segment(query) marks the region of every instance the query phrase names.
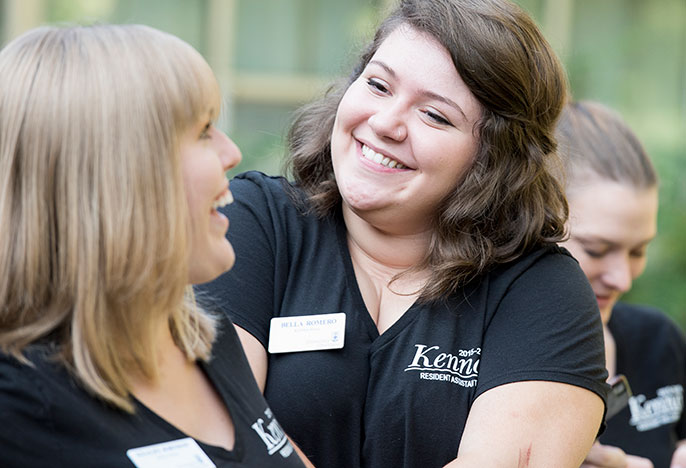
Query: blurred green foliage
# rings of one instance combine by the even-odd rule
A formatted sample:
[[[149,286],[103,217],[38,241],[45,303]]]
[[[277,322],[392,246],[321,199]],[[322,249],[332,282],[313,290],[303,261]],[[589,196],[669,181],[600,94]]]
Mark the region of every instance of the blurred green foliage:
[[[575,0],[570,39],[566,48],[561,53],[568,72],[571,89],[575,99],[591,99],[600,101],[618,110],[640,138],[653,160],[661,180],[658,236],[649,247],[647,268],[624,299],[629,302],[645,303],[661,308],[686,330],[686,245],[683,241],[686,230],[686,111],[686,3],[682,0]]]
[[[686,330],[686,243],[683,238],[686,231],[686,184],[683,179],[686,174],[686,151],[681,147],[655,145],[651,152],[661,178],[660,193],[660,205],[658,219],[658,236],[649,247],[647,268],[642,277],[635,281],[632,289],[624,298],[628,301],[654,305],[665,311]]]

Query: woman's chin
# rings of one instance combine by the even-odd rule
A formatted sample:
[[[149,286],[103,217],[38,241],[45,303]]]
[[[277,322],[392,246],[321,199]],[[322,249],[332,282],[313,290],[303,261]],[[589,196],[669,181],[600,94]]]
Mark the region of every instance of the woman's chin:
[[[210,282],[222,274],[228,271],[234,266],[235,260],[235,254],[231,244],[225,241],[221,249],[215,249],[212,256],[206,256],[206,258],[194,257],[191,261],[189,268],[189,283],[194,284],[200,284]]]
[[[607,324],[610,320],[614,303],[614,302],[611,303],[601,308],[600,309],[601,320],[604,325],[608,325]]]

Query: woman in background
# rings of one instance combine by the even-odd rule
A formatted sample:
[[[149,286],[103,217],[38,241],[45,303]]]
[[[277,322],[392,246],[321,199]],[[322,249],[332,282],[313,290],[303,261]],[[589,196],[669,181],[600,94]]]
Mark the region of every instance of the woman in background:
[[[10,42],[0,54],[0,361],[0,467],[50,467],[303,467],[258,389],[231,322],[196,308],[189,285],[208,281],[232,267],[235,253],[225,236],[229,220],[216,210],[233,201],[225,173],[242,159],[237,146],[213,125],[220,109],[219,87],[208,65],[192,47],[175,37],[142,25],[35,29]]]
[[[403,0],[380,27],[347,81],[299,112],[289,134],[290,160],[294,182],[250,172],[230,182],[238,201],[226,209],[233,222],[228,236],[240,256],[235,269],[202,289],[220,301],[215,305],[235,320],[255,374],[279,420],[315,466],[323,468],[392,467],[579,467],[599,431],[606,388],[601,325],[593,295],[576,261],[555,244],[562,239],[568,211],[562,188],[547,167],[555,157],[554,126],[566,96],[565,77],[559,62],[533,21],[520,8],[506,0]]]
[[[610,378],[621,373],[626,376],[633,392],[627,407],[607,421],[607,428],[593,447],[583,466],[592,467],[669,468],[686,467],[686,414],[683,407],[684,388],[686,384],[686,341],[681,330],[665,315],[654,308],[617,302],[644,270],[648,245],[657,233],[658,189],[657,176],[650,160],[636,136],[617,113],[596,102],[579,102],[566,105],[558,126],[558,143],[565,162],[567,193],[570,209],[569,228],[571,237],[564,244],[579,261],[595,293],[604,327],[607,366]]]

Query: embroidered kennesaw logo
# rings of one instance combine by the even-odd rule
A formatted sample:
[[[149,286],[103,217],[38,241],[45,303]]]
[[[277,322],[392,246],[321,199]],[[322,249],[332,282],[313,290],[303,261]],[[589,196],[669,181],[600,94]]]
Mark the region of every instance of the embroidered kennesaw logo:
[[[251,426],[264,442],[270,455],[274,454],[277,450],[281,454],[283,458],[287,458],[293,451],[293,448],[277,420],[274,417],[269,407],[264,412],[268,422],[266,426],[264,418],[259,418]]]
[[[636,395],[630,398],[629,403],[631,414],[630,425],[635,426],[637,431],[642,432],[654,429],[663,425],[670,424],[678,421],[681,416],[684,405],[684,390],[682,386],[677,384],[663,387],[656,391],[657,395],[654,399],[647,400],[646,396],[642,394]]]
[[[427,380],[445,381],[465,387],[474,387],[477,383],[481,348],[459,349],[456,354],[441,352],[439,346],[429,346],[422,344],[415,344],[415,353],[411,362],[404,371],[417,371],[420,379]]]

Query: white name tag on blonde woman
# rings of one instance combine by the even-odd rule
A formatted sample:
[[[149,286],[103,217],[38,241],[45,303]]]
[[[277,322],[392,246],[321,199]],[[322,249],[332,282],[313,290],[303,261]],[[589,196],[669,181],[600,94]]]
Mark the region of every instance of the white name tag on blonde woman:
[[[134,464],[138,468],[216,468],[216,466],[209,458],[200,447],[195,440],[190,437],[131,449],[126,452],[127,456]]]

